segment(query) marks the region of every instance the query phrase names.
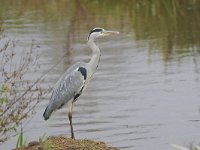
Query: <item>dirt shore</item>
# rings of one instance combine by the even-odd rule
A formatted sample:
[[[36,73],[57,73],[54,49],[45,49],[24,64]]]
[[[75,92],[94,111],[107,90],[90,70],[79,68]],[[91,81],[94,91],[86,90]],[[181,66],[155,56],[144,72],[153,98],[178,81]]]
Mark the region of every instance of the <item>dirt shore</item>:
[[[33,141],[28,144],[28,146],[27,146],[22,149],[12,149],[15,150],[118,150],[117,148],[106,145],[104,142],[95,141],[86,139],[76,140],[74,140],[70,138],[58,136],[59,137],[53,136],[52,137],[48,137],[46,140],[38,142],[39,141]]]

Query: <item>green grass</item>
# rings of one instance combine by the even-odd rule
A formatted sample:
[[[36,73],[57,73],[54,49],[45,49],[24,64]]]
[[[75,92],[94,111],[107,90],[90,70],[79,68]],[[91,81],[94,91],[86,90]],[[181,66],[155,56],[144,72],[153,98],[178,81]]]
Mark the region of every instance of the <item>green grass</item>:
[[[20,132],[17,140],[16,149],[23,149],[27,144],[27,138],[24,139],[23,130],[21,126],[21,131]]]

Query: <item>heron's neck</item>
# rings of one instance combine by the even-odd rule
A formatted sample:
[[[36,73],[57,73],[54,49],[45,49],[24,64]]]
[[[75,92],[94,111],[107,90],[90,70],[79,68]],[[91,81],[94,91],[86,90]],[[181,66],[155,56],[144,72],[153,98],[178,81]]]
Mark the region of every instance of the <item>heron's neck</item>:
[[[89,76],[92,76],[96,69],[98,65],[100,57],[100,50],[96,44],[95,44],[93,40],[89,41],[91,40],[88,41],[88,45],[92,50],[92,57],[90,61],[88,63],[88,67],[90,70],[89,74],[91,75]]]

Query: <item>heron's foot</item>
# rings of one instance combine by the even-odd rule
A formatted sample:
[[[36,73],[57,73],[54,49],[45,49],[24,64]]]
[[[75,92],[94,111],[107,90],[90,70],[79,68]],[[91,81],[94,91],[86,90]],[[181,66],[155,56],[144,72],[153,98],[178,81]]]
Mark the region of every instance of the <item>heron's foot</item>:
[[[75,139],[75,138],[73,134],[71,137],[74,141]]]
[[[69,114],[70,125],[71,133],[71,138],[74,139],[75,139],[73,128],[72,122],[72,118]]]
[[[72,124],[70,124],[71,132],[71,139],[72,139],[76,140],[75,139],[73,128]]]

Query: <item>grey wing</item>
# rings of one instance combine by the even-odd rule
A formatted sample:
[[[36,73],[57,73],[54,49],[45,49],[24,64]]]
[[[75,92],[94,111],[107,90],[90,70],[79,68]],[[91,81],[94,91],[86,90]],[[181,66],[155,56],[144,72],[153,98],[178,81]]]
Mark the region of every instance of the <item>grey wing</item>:
[[[87,73],[87,70],[85,66],[79,64],[78,66],[77,64],[68,69],[58,81],[53,91],[51,98],[47,107],[43,115],[45,119],[46,120],[47,120],[53,111],[59,108],[60,108],[66,103],[72,99],[74,99],[74,101],[79,97],[82,91],[85,84],[86,77]]]

